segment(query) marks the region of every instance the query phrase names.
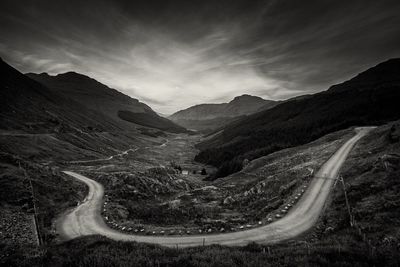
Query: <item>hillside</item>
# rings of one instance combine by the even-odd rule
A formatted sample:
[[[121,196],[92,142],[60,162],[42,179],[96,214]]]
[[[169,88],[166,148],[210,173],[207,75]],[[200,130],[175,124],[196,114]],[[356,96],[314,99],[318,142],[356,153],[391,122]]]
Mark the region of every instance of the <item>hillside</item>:
[[[202,131],[215,129],[234,121],[239,117],[251,114],[271,108],[279,103],[279,102],[269,100],[265,100],[257,96],[245,95],[235,97],[230,103],[210,104],[202,104],[190,107],[184,110],[179,111],[171,115],[169,118],[175,122],[187,128]]]
[[[133,130],[128,132],[117,122],[87,107],[48,88],[24,75],[0,59],[0,182],[1,194],[0,213],[2,214],[0,222],[0,239],[5,242],[11,242],[13,247],[20,242],[24,244],[36,244],[35,235],[32,227],[33,209],[33,202],[40,209],[40,213],[37,217],[37,227],[43,231],[42,241],[54,239],[54,233],[47,230],[52,226],[54,216],[72,206],[76,206],[77,202],[84,197],[86,189],[80,184],[72,181],[60,173],[60,166],[72,160],[104,158],[143,144],[144,140],[138,138],[141,133]]]
[[[103,157],[115,154],[119,151],[124,151],[133,145],[143,143],[136,137],[140,136],[140,132],[134,129],[127,131],[120,123],[89,108],[48,88],[24,75],[1,60],[0,63],[0,150],[6,154],[17,155],[24,159],[32,159],[39,161],[57,162],[74,159]]]
[[[0,128],[4,130],[9,130],[20,131],[30,133],[72,132],[81,131],[92,131],[115,130],[120,129],[118,124],[111,119],[104,118],[104,116],[89,109],[75,101],[64,97],[60,94],[51,90],[39,83],[25,76],[1,60],[0,63],[0,88],[0,109],[1,111]]]
[[[55,76],[51,76],[45,73],[39,74],[29,73],[27,76],[43,84],[51,90],[75,101],[99,113],[105,118],[110,118],[116,122],[125,129],[130,129],[135,128],[135,125],[140,125],[176,133],[187,131],[183,128],[166,119],[161,117],[148,106],[141,102],[103,84],[91,78],[81,74],[73,72],[66,72],[68,73],[59,74]]]
[[[399,131],[400,127],[399,121],[381,126],[359,141],[344,164],[342,172],[344,178],[349,206],[354,217],[353,226],[349,225],[349,217],[343,187],[339,182],[332,191],[332,200],[319,220],[315,228],[302,236],[288,242],[268,246],[252,244],[242,248],[223,246],[205,246],[193,248],[165,248],[155,245],[149,245],[132,242],[115,241],[99,236],[90,236],[77,239],[47,248],[45,252],[40,253],[39,249],[31,251],[33,246],[28,243],[21,244],[17,247],[6,244],[2,246],[5,256],[0,261],[6,266],[60,266],[66,264],[72,266],[87,266],[88,259],[95,266],[105,266],[111,262],[117,266],[134,265],[163,266],[229,266],[259,266],[398,266],[399,218],[398,199],[400,162],[398,153],[400,144]],[[257,160],[241,173],[274,170],[280,177],[279,168],[287,170],[291,175],[286,175],[285,180],[269,178],[271,183],[288,183],[292,179],[299,184],[306,178],[302,174],[292,175],[292,171],[300,171],[304,168],[286,169],[287,158],[295,157],[296,162],[303,165],[314,164],[314,152],[326,154],[326,150],[318,148],[328,146],[329,150],[339,142],[336,138],[349,137],[352,133],[346,130],[323,137],[309,146],[291,148]],[[262,188],[261,196],[257,190],[249,190],[252,194],[248,195],[245,209],[250,212],[258,212],[255,207],[246,208],[247,204],[258,204],[257,199],[263,200],[263,194],[269,197],[268,192],[286,194],[287,186],[283,186],[278,190],[268,186]],[[228,178],[220,181],[224,183],[233,180]],[[269,163],[266,168],[262,167],[265,162]],[[276,164],[281,165],[277,169]],[[255,179],[261,179],[263,175]]]
[[[222,132],[200,144],[199,147],[202,151],[196,156],[195,160],[220,167],[215,177],[221,177],[240,170],[244,159],[254,159],[278,150],[307,143],[329,133],[355,125],[372,125],[398,119],[400,115],[398,104],[400,97],[400,59],[392,59],[378,65],[341,84],[333,86],[328,90],[308,97],[285,102],[269,110],[254,114],[226,126]]]

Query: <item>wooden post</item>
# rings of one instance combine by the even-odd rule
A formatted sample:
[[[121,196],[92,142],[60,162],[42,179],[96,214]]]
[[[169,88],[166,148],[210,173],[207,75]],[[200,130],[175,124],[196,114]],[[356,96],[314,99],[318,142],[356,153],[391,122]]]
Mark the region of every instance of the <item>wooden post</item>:
[[[348,199],[346,190],[344,180],[342,176],[340,176],[340,180],[341,180],[344,192],[345,198],[347,209],[349,214],[350,226],[353,227],[353,223],[351,211]]]
[[[340,257],[341,249],[341,245],[336,239],[336,241],[338,245],[338,251]]]

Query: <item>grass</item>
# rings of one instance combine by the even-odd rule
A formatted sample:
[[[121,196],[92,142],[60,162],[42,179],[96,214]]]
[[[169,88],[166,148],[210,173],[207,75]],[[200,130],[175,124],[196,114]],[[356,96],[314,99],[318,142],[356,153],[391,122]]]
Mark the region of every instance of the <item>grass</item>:
[[[17,213],[33,216],[34,212],[33,205],[35,201],[39,227],[39,230],[45,243],[51,243],[56,237],[53,230],[53,220],[59,213],[63,212],[70,207],[74,206],[85,197],[87,190],[85,186],[78,182],[74,181],[67,177],[56,169],[39,164],[24,160],[19,157],[10,155],[6,153],[0,153],[1,170],[2,174],[0,180],[0,196],[1,203],[0,208],[8,210],[13,210]],[[16,220],[16,224],[23,223]],[[30,181],[33,183],[31,188]]]
[[[242,248],[231,248],[217,245],[184,249],[166,248],[154,245],[149,245],[132,242],[118,242],[97,236],[92,236],[74,240],[55,246],[33,250],[31,256],[26,254],[21,250],[14,251],[20,257],[4,258],[2,263],[8,266],[108,266],[209,266],[299,266],[394,266],[399,263],[398,258],[392,258],[387,250],[379,250],[370,255],[364,245],[354,242],[340,248],[337,243],[323,242],[319,244],[313,244],[307,245],[299,242],[290,244],[277,245],[268,247],[252,244]]]
[[[185,137],[179,136],[163,140],[161,144],[137,151],[118,164],[104,168],[95,167],[88,169],[76,170],[102,183],[106,190],[108,204],[104,216],[108,217],[112,225],[116,223],[127,228],[138,229],[145,225],[146,233],[175,230],[175,234],[181,230],[184,234],[188,229],[191,233],[210,229],[214,231],[229,231],[233,228],[239,229],[241,225],[256,224],[260,221],[266,222],[268,216],[274,217],[274,212],[280,208],[302,186],[310,180],[310,169],[317,170],[340,146],[347,139],[355,133],[350,129],[328,135],[312,143],[302,146],[283,150],[253,161],[240,173],[211,182],[200,181],[203,176],[190,174],[185,176],[181,175],[168,166],[161,168],[149,167],[157,164],[164,165],[168,164],[166,160],[173,160],[182,165],[184,169],[197,168],[189,159],[194,155],[193,141],[196,137],[189,136]],[[147,169],[146,171],[135,171]]]
[[[350,228],[351,232],[355,234],[359,238],[373,247],[384,247],[392,244],[400,244],[400,202],[398,198],[400,190],[400,151],[400,140],[391,138],[392,132],[391,128],[400,131],[400,123],[397,121],[381,127],[359,141],[359,142],[351,152],[342,169],[342,175],[345,181],[346,189],[350,208],[356,227]],[[350,223],[342,186],[338,184],[333,193],[331,206],[325,214],[321,222],[325,222],[323,229],[330,227],[334,229],[333,234],[322,234],[320,238],[326,238],[330,236],[334,238],[347,237]],[[390,161],[391,156],[393,160],[393,164],[385,164]]]
[[[346,188],[352,213],[354,215],[357,227],[351,227],[342,188],[338,184],[334,189],[328,206],[316,226],[306,234],[290,242],[268,246],[252,244],[242,248],[233,248],[221,246],[210,246],[184,249],[166,248],[154,245],[139,244],[134,242],[118,242],[97,236],[86,237],[59,244],[49,244],[39,248],[27,244],[11,245],[4,242],[0,242],[0,264],[6,266],[399,266],[399,245],[400,238],[399,224],[398,194],[400,187],[400,166],[393,155],[400,152],[399,132],[400,128],[399,121],[380,127],[369,135],[360,140],[350,154],[343,167],[342,174],[346,182]],[[268,158],[264,158],[265,162],[256,162],[248,167],[248,171],[255,172],[267,163],[267,170],[274,170],[279,158],[284,155],[303,166],[306,161],[302,160],[305,154],[300,152],[308,151],[306,147],[299,147],[292,155],[289,150]],[[314,143],[315,147],[327,152],[335,142],[340,145],[335,136],[326,136],[328,142]],[[69,203],[64,198],[64,202],[49,204],[49,208],[64,207]],[[237,181],[244,184],[237,176],[231,180],[219,180],[224,185]],[[48,194],[48,202],[57,199],[56,195]],[[12,200],[23,199],[24,191],[20,190],[21,195]],[[310,156],[319,149],[309,150]],[[17,170],[12,176],[19,175]],[[18,205],[11,203],[11,197],[9,205]]]

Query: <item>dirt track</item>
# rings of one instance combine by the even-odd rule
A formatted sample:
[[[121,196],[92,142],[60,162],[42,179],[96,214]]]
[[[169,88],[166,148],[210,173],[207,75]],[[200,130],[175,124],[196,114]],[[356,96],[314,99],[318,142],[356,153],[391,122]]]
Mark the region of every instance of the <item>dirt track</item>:
[[[315,175],[308,188],[298,202],[288,213],[285,217],[270,224],[264,226],[243,231],[220,234],[194,235],[186,236],[144,236],[125,234],[109,228],[104,222],[101,213],[104,190],[102,185],[88,178],[73,172],[64,171],[65,173],[83,182],[89,186],[89,192],[84,202],[70,212],[62,216],[58,221],[58,231],[64,238],[69,239],[75,238],[80,236],[98,234],[116,240],[133,241],[158,244],[166,246],[176,246],[183,247],[196,246],[213,244],[217,244],[235,246],[242,246],[252,242],[256,242],[265,244],[278,242],[292,238],[301,234],[309,229],[315,224],[323,210],[326,201],[341,167],[347,156],[357,141],[367,134],[373,127],[356,128],[356,135],[346,142],[321,168]]]

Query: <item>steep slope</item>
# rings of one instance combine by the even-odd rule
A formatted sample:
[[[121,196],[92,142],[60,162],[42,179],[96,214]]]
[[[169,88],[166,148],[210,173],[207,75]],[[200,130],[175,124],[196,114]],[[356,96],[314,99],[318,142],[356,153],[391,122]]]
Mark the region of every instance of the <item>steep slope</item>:
[[[227,103],[222,103],[220,104],[201,104],[190,107],[184,110],[179,111],[171,115],[169,118],[173,120],[207,120],[217,118],[219,113],[222,118],[222,114],[224,109],[227,105]]]
[[[76,102],[50,90],[41,84],[27,77],[5,63],[4,61],[0,60],[0,89],[0,128],[4,130],[18,130],[23,132],[34,133],[68,132],[83,131],[90,131],[115,130],[120,129],[116,123],[110,119],[108,119]]]
[[[237,116],[253,114],[261,109],[267,109],[271,108],[279,103],[271,100],[266,100],[259,97],[244,94],[235,98],[227,104],[223,112],[226,117],[237,117]]]
[[[307,97],[285,102],[269,110],[251,115],[242,120],[237,121],[229,125],[219,134],[199,145],[202,150],[195,158],[199,161],[220,167],[216,175],[220,177],[240,170],[244,159],[253,159],[281,149],[307,143],[328,133],[356,125],[368,125],[379,124],[400,118],[400,110],[398,106],[400,98],[400,59],[392,59],[376,66],[348,81],[338,85],[332,86],[329,90]]]
[[[87,108],[83,105],[58,93],[31,79],[16,70],[4,62],[0,60],[0,151],[13,155],[17,155],[25,159],[33,159],[37,161],[60,161],[83,158],[97,158],[112,155],[117,153],[141,142],[135,138],[140,134],[136,131],[126,131],[118,122],[95,111]]]
[[[50,89],[66,97],[74,100],[101,114],[105,117],[110,118],[119,123],[123,128],[128,129],[134,128],[136,124],[140,125],[172,132],[185,132],[184,128],[177,125],[167,119],[161,117],[148,106],[140,102],[136,99],[132,98],[93,79],[84,75],[73,72],[67,72],[67,73],[51,76],[45,73],[39,74],[28,73],[27,76],[43,84]]]
[[[266,100],[256,96],[247,95],[243,95],[234,98],[233,100],[228,103],[212,104],[202,104],[190,107],[184,110],[179,111],[171,115],[169,118],[175,122],[187,128],[198,130],[210,130],[215,129],[236,120],[239,117],[251,114],[263,110],[269,109],[278,104],[276,101]]]

